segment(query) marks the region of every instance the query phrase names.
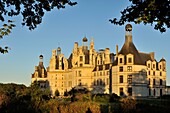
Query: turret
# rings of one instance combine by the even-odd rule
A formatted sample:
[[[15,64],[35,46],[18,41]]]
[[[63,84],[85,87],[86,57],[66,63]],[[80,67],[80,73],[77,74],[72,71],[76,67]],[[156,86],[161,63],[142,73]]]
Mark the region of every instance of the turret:
[[[110,50],[111,49],[107,48],[105,50],[105,64],[110,63]]]
[[[39,58],[39,65],[42,66],[43,66],[43,55],[40,55]]]
[[[93,65],[94,63],[94,40],[95,39],[91,38],[90,47],[90,64]]]
[[[61,54],[61,48],[59,46],[57,49],[57,55]]]
[[[83,48],[83,52],[84,50],[88,50],[88,40],[85,36],[82,40],[83,46],[82,50]]]
[[[126,39],[125,37],[125,42],[127,43],[131,43],[132,41],[132,25],[131,24],[127,24],[125,27],[126,34],[125,35]]]

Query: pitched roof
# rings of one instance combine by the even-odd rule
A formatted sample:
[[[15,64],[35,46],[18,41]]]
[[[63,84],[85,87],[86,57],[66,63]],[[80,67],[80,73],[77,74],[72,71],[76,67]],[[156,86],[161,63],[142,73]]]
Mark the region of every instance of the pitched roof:
[[[125,42],[119,53],[120,54],[125,55],[129,54],[133,54],[134,56],[134,64],[141,65],[145,65],[147,60],[152,60],[150,54],[142,53],[139,52],[136,48],[134,44],[133,45],[132,37],[133,36],[129,35],[125,37]]]

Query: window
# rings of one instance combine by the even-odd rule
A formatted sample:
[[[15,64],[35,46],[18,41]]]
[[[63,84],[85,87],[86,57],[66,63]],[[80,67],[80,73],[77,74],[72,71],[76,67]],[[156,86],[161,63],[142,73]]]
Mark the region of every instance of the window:
[[[162,68],[160,64],[160,70]]]
[[[107,78],[106,85],[109,85],[109,78]]]
[[[160,79],[160,85],[162,85],[162,79]]]
[[[132,75],[128,75],[128,83],[131,84],[132,82]]]
[[[160,72],[160,76],[162,76],[162,72]]]
[[[132,58],[128,58],[128,63],[132,63]]]
[[[107,75],[109,75],[109,71],[107,71]]]
[[[123,83],[123,75],[120,75],[119,78],[119,83]]]
[[[162,96],[162,89],[160,89],[160,96]]]
[[[153,64],[153,68],[155,68],[155,64]]]
[[[155,79],[153,79],[153,85],[155,85]]]
[[[153,93],[155,97],[156,93],[155,89],[154,88]]]
[[[132,96],[132,88],[130,88],[132,87],[128,88],[128,95],[131,96]]]
[[[79,72],[79,77],[81,77],[81,71],[77,71]]]
[[[100,86],[102,86],[103,82],[100,78]]]
[[[80,67],[84,66],[82,65],[84,64],[80,63]]]
[[[100,83],[99,79],[98,81],[97,79],[97,85],[101,84]]]
[[[119,67],[119,71],[122,72],[123,72],[123,67],[121,67],[123,66]]]
[[[102,72],[100,72],[100,76],[102,76]]]
[[[81,86],[82,85],[81,80],[80,78],[79,80],[79,86]]]
[[[149,83],[148,83],[150,86],[150,77],[149,79]]]
[[[123,88],[120,88],[119,90],[120,96],[123,96],[124,95],[123,90]]]
[[[155,71],[153,71],[153,75],[155,75]]]
[[[94,76],[96,76],[96,73],[94,73]]]
[[[128,66],[127,69],[127,71],[131,72],[132,70],[132,66]]]
[[[83,61],[83,56],[80,56],[80,61]]]
[[[150,71],[148,71],[148,75],[150,75]]]
[[[151,89],[149,87],[149,96],[151,96]]]
[[[150,64],[148,64],[148,68],[150,68]]]
[[[122,58],[118,59],[121,61],[118,62],[122,63]]]

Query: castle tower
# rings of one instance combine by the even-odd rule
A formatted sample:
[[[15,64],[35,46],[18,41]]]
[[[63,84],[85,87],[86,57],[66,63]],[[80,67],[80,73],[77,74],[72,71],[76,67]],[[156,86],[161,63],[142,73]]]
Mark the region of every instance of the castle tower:
[[[91,38],[90,47],[90,65],[93,65],[95,63],[93,62],[94,56],[94,40],[95,39]]]
[[[50,67],[49,65],[50,70],[55,70],[56,68],[56,50],[54,50],[56,49],[52,50],[52,56],[50,60]]]

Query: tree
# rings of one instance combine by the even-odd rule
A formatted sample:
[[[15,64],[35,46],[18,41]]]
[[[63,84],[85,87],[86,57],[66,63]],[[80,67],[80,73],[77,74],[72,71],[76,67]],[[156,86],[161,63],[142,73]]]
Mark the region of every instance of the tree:
[[[9,19],[7,24],[3,24],[3,26],[4,27],[0,28],[0,39],[1,39],[5,36],[9,35],[10,34],[12,29],[13,29],[14,26],[15,28],[15,24],[12,23],[14,22],[10,20]],[[8,52],[9,48],[10,47],[5,46],[7,47],[2,48],[4,47],[0,47],[0,53],[4,53],[3,54]]]
[[[162,33],[166,31],[166,28],[170,28],[170,1],[168,0],[129,0],[131,3],[131,5],[127,7],[127,8],[122,11],[121,12],[121,16],[119,20],[117,18],[111,19],[109,21],[114,24],[117,25],[124,25],[126,21],[127,22],[134,22],[136,24],[140,24],[142,22],[145,24],[143,25],[149,24],[153,25],[154,23],[154,28],[155,30],[159,30]]]
[[[26,26],[31,30],[35,29],[42,21],[42,19],[45,13],[46,12],[50,11],[55,8],[59,9],[64,8],[65,8],[66,5],[68,5],[72,6],[77,4],[77,2],[72,2],[69,0],[1,0],[0,3],[0,21],[4,22],[6,21],[5,18],[6,16],[11,17],[15,16],[22,15],[22,25],[25,26]],[[1,39],[6,35],[10,35],[8,34],[12,32],[11,31],[12,27],[15,27],[15,25],[10,23],[10,25],[7,25],[7,23],[4,23],[3,26],[3,28],[0,28],[0,39]],[[9,48],[10,47],[0,47],[0,53],[7,53]],[[10,20],[8,20],[8,22],[13,22]]]

